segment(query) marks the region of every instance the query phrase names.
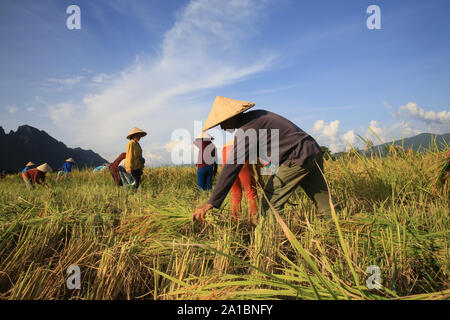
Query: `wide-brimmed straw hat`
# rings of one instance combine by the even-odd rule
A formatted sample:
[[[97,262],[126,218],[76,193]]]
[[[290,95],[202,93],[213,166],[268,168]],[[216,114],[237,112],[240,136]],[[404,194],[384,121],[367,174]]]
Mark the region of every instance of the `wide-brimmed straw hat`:
[[[202,132],[198,135],[197,136],[195,139],[196,140],[202,140],[209,141],[214,140],[214,138],[206,132],[202,131],[204,132]]]
[[[75,162],[73,158],[69,158],[64,161],[68,162],[75,163]]]
[[[229,119],[238,114],[244,112],[249,109],[253,107],[256,103],[245,101],[240,101],[220,96],[217,96],[210,112],[204,126],[203,131],[208,130],[218,125],[224,121]]]
[[[46,163],[43,164],[37,167],[38,170],[44,172],[51,172],[53,171],[51,167]]]
[[[147,134],[146,132],[136,127],[134,127],[127,136],[127,139],[131,139],[131,136],[137,134],[138,134],[142,137],[146,136]]]
[[[30,162],[27,163],[26,166],[34,166],[35,164],[34,163],[30,161]]]

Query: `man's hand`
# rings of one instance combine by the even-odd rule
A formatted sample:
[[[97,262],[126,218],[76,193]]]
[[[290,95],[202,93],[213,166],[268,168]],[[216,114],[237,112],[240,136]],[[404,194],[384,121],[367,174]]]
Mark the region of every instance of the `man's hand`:
[[[132,170],[130,169],[126,169],[126,172],[130,174],[131,175],[132,174]]]
[[[203,222],[207,211],[213,208],[213,207],[211,204],[207,203],[197,208],[192,216],[192,221],[199,220]]]

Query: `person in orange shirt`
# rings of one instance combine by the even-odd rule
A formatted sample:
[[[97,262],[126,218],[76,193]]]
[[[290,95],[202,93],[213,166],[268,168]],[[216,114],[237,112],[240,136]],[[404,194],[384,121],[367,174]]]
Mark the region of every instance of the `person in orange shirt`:
[[[231,188],[232,198],[232,212],[234,221],[236,222],[241,211],[242,189],[244,188],[247,198],[250,214],[250,220],[252,224],[256,224],[258,209],[258,204],[257,186],[255,176],[255,172],[257,175],[259,164],[255,171],[253,165],[249,164],[249,161],[246,161],[239,173],[237,178]],[[233,149],[234,138],[223,147],[222,153],[223,165],[225,165],[229,156]],[[262,184],[262,180],[258,178],[259,183]]]
[[[26,171],[22,174],[22,177],[28,189],[32,189],[34,187],[34,183],[41,185],[45,185],[45,177],[47,172],[52,172],[52,168],[46,163],[43,164],[34,169],[30,169]]]
[[[134,177],[135,181],[134,188],[136,189],[140,186],[141,177],[143,173],[144,165],[142,154],[142,150],[138,140],[147,135],[147,133],[140,129],[135,126],[127,136],[130,141],[127,145],[127,148],[125,162],[125,166],[126,172],[130,174]]]

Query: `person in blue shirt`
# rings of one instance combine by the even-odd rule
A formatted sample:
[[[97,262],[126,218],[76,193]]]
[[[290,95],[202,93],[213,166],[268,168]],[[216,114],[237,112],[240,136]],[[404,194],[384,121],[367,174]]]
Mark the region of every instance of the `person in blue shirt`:
[[[26,166],[22,171],[21,173],[24,174],[27,170],[32,169],[33,165],[34,166],[36,165],[32,162],[28,162],[26,165]]]
[[[93,171],[94,173],[99,172],[104,169],[104,165],[100,165],[102,166],[99,166],[93,169]]]
[[[96,168],[93,169],[93,172],[96,173],[100,172],[109,168],[110,164],[109,163],[105,163],[101,165],[96,167]]]
[[[70,173],[72,169],[72,167],[75,162],[73,159],[74,158],[68,158],[62,166],[62,170],[59,171],[56,178],[56,182],[60,181],[60,179],[64,179],[64,180],[69,178]]]
[[[65,163],[62,165],[62,169],[64,173],[70,173],[72,169],[72,166],[74,162],[72,158],[68,158],[70,159],[67,159]]]

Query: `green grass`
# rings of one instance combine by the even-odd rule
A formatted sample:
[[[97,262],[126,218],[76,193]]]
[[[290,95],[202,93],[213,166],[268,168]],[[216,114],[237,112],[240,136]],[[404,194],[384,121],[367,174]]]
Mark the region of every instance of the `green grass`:
[[[212,210],[205,223],[191,222],[191,215],[196,207],[207,200],[207,195],[197,199],[196,168],[158,168],[145,170],[142,187],[135,195],[115,186],[109,172],[95,174],[87,171],[74,171],[70,181],[55,185],[55,172],[48,176],[49,188],[37,187],[31,191],[27,190],[20,176],[8,176],[0,181],[0,299],[448,299],[450,295],[448,278],[449,268],[449,187],[442,179],[446,153],[431,149],[428,153],[396,152],[385,158],[374,156],[366,158],[355,155],[325,162],[325,174],[332,193],[343,210],[333,213],[333,220],[326,222],[316,217],[314,206],[301,189],[295,191],[282,217],[278,213],[261,220],[255,230],[247,221],[246,205],[244,200],[242,218],[237,224],[232,219],[229,195],[221,210]],[[81,290],[70,290],[66,288],[67,267],[77,264],[81,270]],[[371,265],[380,266],[382,288],[369,290],[366,286],[366,268]]]

